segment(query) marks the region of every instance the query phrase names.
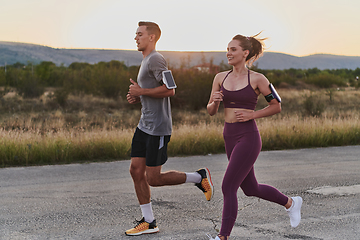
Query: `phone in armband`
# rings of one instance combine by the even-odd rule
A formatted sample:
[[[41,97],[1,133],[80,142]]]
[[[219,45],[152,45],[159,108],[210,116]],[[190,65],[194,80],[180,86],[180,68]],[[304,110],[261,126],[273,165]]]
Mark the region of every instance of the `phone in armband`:
[[[176,84],[173,77],[171,70],[167,70],[162,72],[163,80],[164,83],[168,89],[172,89],[177,88]]]
[[[271,93],[265,96],[266,101],[269,102],[274,99],[276,99],[280,104],[281,102],[281,98],[272,84],[270,82],[269,87],[271,91]]]
[[[269,87],[271,91],[274,96],[275,99],[280,103],[281,103],[281,98],[279,94],[277,92],[273,85],[273,84],[270,83]]]

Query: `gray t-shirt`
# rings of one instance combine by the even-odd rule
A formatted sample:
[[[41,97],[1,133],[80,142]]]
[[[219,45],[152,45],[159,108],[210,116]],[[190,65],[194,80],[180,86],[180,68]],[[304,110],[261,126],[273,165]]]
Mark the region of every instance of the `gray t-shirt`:
[[[140,120],[138,126],[139,129],[148,134],[154,136],[160,136],[171,135],[172,129],[172,122],[170,101],[170,97],[162,98],[154,98],[147,96],[140,96],[141,103],[142,107]],[[153,88],[161,86],[162,76],[163,71],[167,70],[167,65],[166,61],[162,55],[154,50],[147,56],[142,60],[141,66],[138,73],[137,82],[141,88]]]

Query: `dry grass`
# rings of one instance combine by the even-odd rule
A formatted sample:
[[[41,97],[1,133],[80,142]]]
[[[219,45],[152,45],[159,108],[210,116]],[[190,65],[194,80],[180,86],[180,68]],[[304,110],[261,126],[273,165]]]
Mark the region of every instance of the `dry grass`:
[[[104,131],[101,129],[95,129],[91,131],[74,130],[70,131],[60,131],[56,133],[48,132],[44,134],[38,131],[29,131],[25,132],[19,131],[0,131],[0,157],[2,166],[36,165],[43,164],[58,164],[75,162],[118,159],[124,159],[128,158],[131,145],[131,141],[133,130],[127,129],[112,131]]]
[[[296,116],[288,117],[271,121],[271,118],[258,121],[258,125],[263,141],[263,150],[284,149],[318,147],[338,146],[347,145],[353,145],[360,144],[360,124],[358,114],[352,114],[352,116],[346,118],[320,117],[308,117]]]
[[[0,120],[0,163],[1,167],[12,166],[23,166],[47,164],[57,164],[90,161],[105,161],[117,159],[129,159],[132,135],[140,117],[139,107],[125,108],[122,101],[100,99],[87,96],[88,97],[71,97],[66,110],[53,110],[46,108],[46,103],[35,100],[25,103],[17,97],[5,99],[0,104],[1,115]],[[360,125],[359,121],[360,105],[360,92],[350,89],[339,91],[328,92],[324,90],[313,92],[306,90],[297,91],[280,89],[279,91],[283,99],[283,109],[282,113],[272,117],[256,120],[263,140],[263,150],[334,146],[360,144]],[[174,129],[169,148],[169,156],[205,154],[224,152],[224,144],[222,136],[223,126],[223,119],[222,110],[215,116],[209,117],[204,106],[203,110],[196,112],[174,109],[173,114]],[[319,117],[305,116],[303,108],[303,100],[311,94],[317,96],[326,107]],[[258,105],[266,104],[261,96]],[[44,108],[40,110],[42,103]]]

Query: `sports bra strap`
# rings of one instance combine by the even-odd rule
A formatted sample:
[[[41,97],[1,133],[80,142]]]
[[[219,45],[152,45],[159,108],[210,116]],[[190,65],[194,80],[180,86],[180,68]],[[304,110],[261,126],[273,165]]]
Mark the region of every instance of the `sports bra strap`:
[[[224,83],[226,78],[228,78],[226,77],[230,75],[229,74],[234,70],[231,69],[226,75],[224,78],[224,79],[221,84],[222,87]],[[248,69],[248,83],[250,86],[250,69]]]
[[[221,85],[222,87],[225,80],[228,76],[233,70],[230,70],[226,75],[223,80]]]
[[[228,76],[233,70],[230,70],[226,75],[223,80],[221,86],[222,86],[225,80]],[[248,83],[250,86],[250,69],[248,69]]]

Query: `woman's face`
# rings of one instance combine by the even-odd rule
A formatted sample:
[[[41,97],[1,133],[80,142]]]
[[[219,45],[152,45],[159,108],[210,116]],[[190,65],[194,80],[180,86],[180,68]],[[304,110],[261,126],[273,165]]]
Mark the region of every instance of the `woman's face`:
[[[229,42],[226,55],[228,59],[228,64],[233,66],[238,64],[241,63],[245,64],[246,60],[247,55],[248,57],[249,51],[247,50],[243,50],[243,49],[240,45],[240,41],[236,40],[233,40]]]

